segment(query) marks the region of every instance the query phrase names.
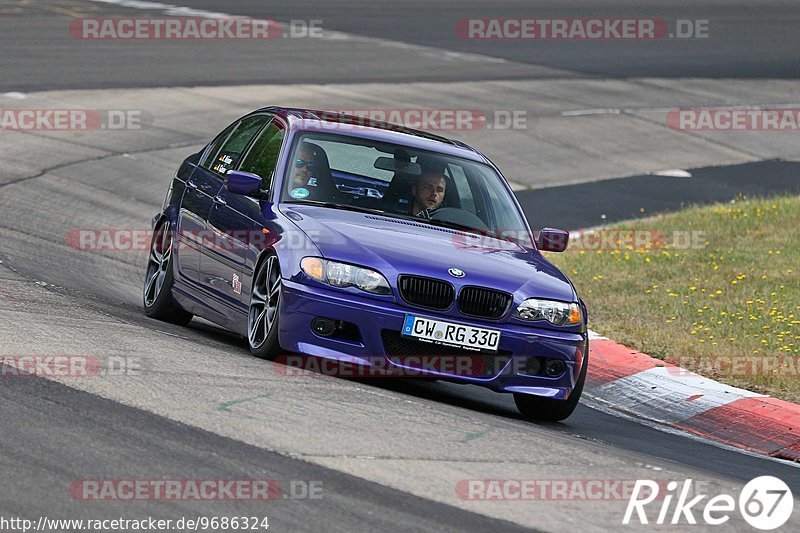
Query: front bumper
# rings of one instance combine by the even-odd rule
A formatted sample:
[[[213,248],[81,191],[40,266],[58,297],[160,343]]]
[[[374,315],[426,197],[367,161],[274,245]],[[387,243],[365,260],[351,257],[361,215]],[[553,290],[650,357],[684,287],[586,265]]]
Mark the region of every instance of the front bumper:
[[[432,317],[452,322],[454,318],[439,316],[434,312],[399,305],[395,302],[357,296],[332,289],[327,289],[284,280],[279,325],[279,342],[284,349],[313,356],[319,356],[361,366],[375,366],[378,361],[382,368],[414,370],[413,374],[456,382],[477,384],[498,392],[531,394],[565,400],[574,387],[588,351],[588,335],[548,330],[525,325],[488,323],[465,318],[457,319],[459,323],[501,330],[499,353],[506,355],[495,356],[496,366],[487,374],[478,376],[448,371],[453,366],[436,370],[408,366],[392,354],[387,355],[387,346],[382,335],[400,333],[406,314]],[[319,317],[344,321],[357,325],[360,334],[357,340],[344,340],[316,335],[311,327],[312,320]],[[526,372],[529,361],[534,358],[560,359],[566,364],[566,370],[559,376],[532,375]],[[464,350],[465,357],[475,357],[475,353]]]

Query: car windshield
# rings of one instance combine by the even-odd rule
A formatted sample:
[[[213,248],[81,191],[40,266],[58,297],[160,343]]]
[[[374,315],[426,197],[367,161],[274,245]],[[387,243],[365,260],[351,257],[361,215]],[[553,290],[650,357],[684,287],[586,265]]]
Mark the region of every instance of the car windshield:
[[[438,153],[420,150],[406,146],[329,133],[304,133],[296,138],[282,193],[282,201],[290,203],[306,203],[333,208],[367,211],[398,218],[412,218],[421,222],[488,235],[524,244],[530,243],[530,235],[524,220],[500,176],[488,165]]]

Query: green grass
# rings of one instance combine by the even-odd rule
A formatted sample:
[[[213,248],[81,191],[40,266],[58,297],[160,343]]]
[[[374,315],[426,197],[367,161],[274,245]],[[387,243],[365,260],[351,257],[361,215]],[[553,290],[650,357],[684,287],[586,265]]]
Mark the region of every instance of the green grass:
[[[602,228],[622,243],[593,250],[591,238],[581,238],[563,253],[546,255],[572,279],[589,308],[590,328],[625,345],[729,384],[800,403],[800,210],[800,196],[753,200],[741,197],[729,203],[694,208],[646,220]],[[645,244],[633,242],[633,238],[646,236],[648,231],[664,238]],[[685,246],[689,236],[694,235],[695,245]]]

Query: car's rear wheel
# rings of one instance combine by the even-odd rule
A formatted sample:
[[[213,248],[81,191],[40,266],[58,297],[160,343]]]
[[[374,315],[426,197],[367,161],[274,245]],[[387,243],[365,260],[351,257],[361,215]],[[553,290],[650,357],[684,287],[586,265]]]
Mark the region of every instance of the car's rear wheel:
[[[276,255],[270,254],[259,264],[255,274],[251,294],[248,317],[248,342],[252,354],[260,358],[271,359],[279,355],[280,349],[278,341],[278,323],[281,300],[282,286],[279,263]]]
[[[563,420],[567,418],[573,413],[579,402],[586,378],[588,363],[588,359],[585,358],[578,379],[574,388],[566,400],[562,400],[547,398],[531,395],[515,393],[514,398],[516,406],[524,418],[534,421],[542,421],[555,422]]]
[[[174,236],[171,223],[166,219],[157,228],[152,238],[143,291],[143,301],[145,314],[153,318],[181,325],[186,325],[191,321],[192,315],[180,307],[172,296],[172,289],[174,282],[172,261],[173,261]]]

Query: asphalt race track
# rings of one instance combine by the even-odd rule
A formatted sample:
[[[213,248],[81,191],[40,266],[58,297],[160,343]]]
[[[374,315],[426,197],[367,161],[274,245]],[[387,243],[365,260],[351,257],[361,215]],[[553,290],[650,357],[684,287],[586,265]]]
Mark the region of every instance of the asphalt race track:
[[[274,42],[145,42],[83,41],[71,38],[67,28],[75,17],[164,17],[164,7],[131,8],[114,1],[0,1],[0,108],[50,107],[142,110],[153,119],[143,130],[78,132],[0,132],[0,355],[66,354],[129,362],[134,368],[89,378],[0,378],[0,517],[63,518],[267,516],[274,531],[513,531],[603,531],[620,525],[627,501],[618,499],[504,502],[464,500],[455,488],[468,479],[695,480],[707,494],[737,493],[748,480],[765,474],[779,477],[800,495],[800,468],[668,432],[585,403],[563,424],[532,424],[519,418],[512,398],[469,386],[417,381],[366,381],[287,375],[280,365],[250,357],[245,341],[199,319],[183,328],[151,320],[141,313],[141,289],[147,250],[86,252],[69,245],[68,232],[89,227],[146,230],[180,161],[237,116],[261,105],[282,104],[354,108],[525,109],[530,127],[517,132],[473,131],[452,133],[484,151],[507,172],[533,224],[578,228],[677,208],[688,203],[726,200],[738,194],[797,193],[798,147],[794,134],[685,134],[663,125],[668,108],[696,105],[788,105],[799,102],[800,10],[794,2],[637,2],[545,2],[535,8],[528,2],[279,2],[187,0],[176,5],[245,16],[323,21],[328,39],[279,39]],[[470,42],[454,36],[453,22],[466,17],[606,17],[621,16],[711,20],[711,38],[669,42],[537,43]],[[75,481],[105,479],[275,479],[284,487],[321,486],[321,498],[310,498],[301,491],[270,502],[84,501],[68,490]],[[689,169],[693,178],[666,178],[651,173],[669,169]],[[725,530],[752,531],[739,515],[733,515]],[[800,526],[797,512],[786,529]]]
[[[0,63],[3,72],[14,74],[0,81],[0,90],[21,90],[188,85],[223,85],[245,83],[311,83],[441,81],[488,79],[525,79],[533,77],[631,77],[796,78],[799,40],[796,30],[800,17],[792,0],[711,2],[640,0],[613,0],[604,2],[602,7],[588,0],[532,2],[509,0],[490,5],[478,0],[432,2],[421,0],[394,2],[390,0],[279,1],[267,3],[253,0],[220,3],[207,0],[188,0],[177,5],[223,13],[279,20],[322,20],[325,29],[363,38],[316,43],[312,40],[271,43],[269,54],[257,43],[207,43],[188,47],[176,42],[160,45],[157,64],[152,61],[151,47],[128,46],[120,53],[112,42],[84,42],[59,38],[60,16],[130,16],[130,9],[78,0],[59,0],[55,2],[4,2],[6,16],[2,18],[4,50]],[[710,20],[713,38],[656,42],[537,42],[533,53],[529,42],[475,42],[459,38],[453,30],[456,20],[472,17],[609,17],[614,16]],[[470,62],[468,68],[456,60],[443,64],[422,59],[410,45],[485,57]],[[142,10],[139,15],[159,15],[158,9]],[[24,28],[16,23],[20,17],[27,19]],[[383,44],[364,39],[380,39]],[[50,61],[34,60],[50,56]]]

